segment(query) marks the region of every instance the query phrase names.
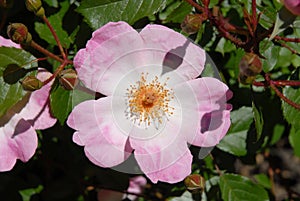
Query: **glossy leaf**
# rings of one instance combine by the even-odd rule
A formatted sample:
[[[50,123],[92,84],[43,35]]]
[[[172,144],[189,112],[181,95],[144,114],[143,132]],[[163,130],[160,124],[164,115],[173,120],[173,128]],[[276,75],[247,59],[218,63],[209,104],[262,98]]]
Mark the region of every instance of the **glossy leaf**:
[[[89,0],[85,0],[81,2],[81,5],[77,9],[78,12],[82,14],[89,25],[91,27],[94,29],[97,29],[103,25],[111,21],[125,21],[131,24],[144,17],[152,15],[156,13],[164,8],[166,4],[166,0],[141,0],[137,1],[133,0],[103,0],[99,1]]]
[[[263,65],[263,68],[264,72],[268,72],[272,70],[275,66],[279,58],[279,54],[280,48],[279,46],[275,46],[272,41],[267,40],[260,42],[260,50],[261,54],[266,58],[261,60]]]
[[[227,134],[221,141],[217,146],[219,149],[237,156],[241,156],[246,155],[247,152],[246,147],[246,143],[247,133],[253,120],[253,115],[252,108],[248,107],[243,107],[238,110],[231,112],[231,123],[232,121],[231,127]]]
[[[260,186],[255,184],[251,180],[246,177],[238,175],[232,174],[225,174],[220,177],[220,187],[222,195],[223,200],[226,201],[267,201],[269,200],[268,195],[265,189]]]
[[[27,92],[23,90],[21,84],[17,81],[16,83],[15,81],[11,83],[6,81],[6,77],[4,80],[4,72],[7,66],[14,65],[21,66],[25,69],[28,69],[37,66],[36,63],[31,63],[31,61],[35,60],[35,57],[34,57],[29,53],[23,50],[15,48],[1,47],[0,48],[0,117],[5,114],[5,112],[23,98],[23,96],[28,93]]]

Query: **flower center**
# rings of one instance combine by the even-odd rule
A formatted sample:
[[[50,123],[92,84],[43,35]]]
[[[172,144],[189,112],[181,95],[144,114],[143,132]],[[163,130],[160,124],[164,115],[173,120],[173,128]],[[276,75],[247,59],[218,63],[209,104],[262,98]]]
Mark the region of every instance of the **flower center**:
[[[138,122],[139,125],[144,122],[146,127],[151,125],[151,123],[154,123],[157,129],[162,122],[165,117],[166,119],[173,114],[174,108],[169,105],[170,101],[174,98],[172,89],[168,89],[166,86],[166,82],[164,83],[160,83],[157,76],[150,82],[147,82],[147,74],[142,73],[139,81],[134,85],[130,85],[130,87],[127,91],[127,116],[133,120],[134,122]]]

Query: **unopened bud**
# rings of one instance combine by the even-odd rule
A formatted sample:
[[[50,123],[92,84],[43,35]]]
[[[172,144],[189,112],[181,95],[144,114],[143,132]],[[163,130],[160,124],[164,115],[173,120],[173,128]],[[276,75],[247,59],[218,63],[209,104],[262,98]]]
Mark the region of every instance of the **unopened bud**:
[[[239,81],[244,84],[251,84],[255,79],[256,75],[258,75],[262,70],[262,63],[260,59],[256,54],[250,53],[246,53],[241,60],[239,64]]]
[[[9,9],[7,8],[12,8],[14,1],[15,0],[0,0],[0,7],[2,8]]]
[[[72,90],[76,87],[78,83],[78,79],[77,72],[73,69],[64,69],[59,75],[59,82],[63,87],[64,89],[68,90]]]
[[[43,17],[45,15],[45,11],[43,7],[42,8],[42,4],[41,0],[26,0],[25,2],[26,6],[29,11],[34,12],[35,15],[39,17]]]
[[[28,76],[26,77],[20,82],[24,90],[29,91],[34,91],[40,89],[43,85],[43,83],[38,79],[34,76]]]
[[[197,174],[191,174],[185,178],[184,183],[188,191],[192,193],[202,193],[205,188],[205,180],[201,175]]]
[[[9,25],[7,29],[7,34],[13,42],[20,44],[24,44],[26,45],[30,44],[32,40],[32,36],[31,35],[28,31],[27,27],[24,24],[20,23],[13,23]]]
[[[202,18],[200,14],[188,14],[185,18],[183,22],[181,23],[181,27],[183,31],[189,34],[193,34],[197,32],[200,28],[202,24]]]
[[[282,0],[282,1],[284,5],[289,11],[295,15],[300,15],[300,0]]]

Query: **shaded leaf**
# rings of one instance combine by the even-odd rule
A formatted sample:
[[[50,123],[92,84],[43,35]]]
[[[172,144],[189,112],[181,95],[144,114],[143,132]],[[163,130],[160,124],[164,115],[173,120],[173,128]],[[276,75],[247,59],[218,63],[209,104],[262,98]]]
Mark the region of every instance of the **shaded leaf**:
[[[227,134],[221,141],[217,146],[219,149],[237,156],[241,156],[246,155],[247,152],[246,147],[246,143],[247,133],[253,120],[253,115],[252,108],[248,107],[243,107],[238,110],[231,112],[231,123],[232,121],[231,127]]]
[[[290,131],[289,137],[289,141],[292,147],[293,147],[294,153],[296,156],[300,157],[300,145],[299,147],[300,141],[300,130],[298,129],[296,130],[293,126]]]
[[[264,188],[271,189],[271,182],[269,178],[266,174],[258,174],[254,176],[254,177],[258,184],[262,185]]]
[[[254,116],[254,120],[256,129],[257,136],[256,137],[257,142],[260,139],[263,129],[264,122],[263,117],[261,110],[256,107],[253,101],[252,103],[252,107]]]
[[[89,0],[85,0],[81,2],[81,5],[77,9],[78,12],[82,14],[87,22],[94,30],[109,22],[114,21],[125,21],[130,24],[132,24],[138,20],[144,17],[152,15],[164,8],[166,4],[166,0],[138,0],[140,1],[132,0],[103,0],[99,1]]]
[[[82,88],[78,88],[71,91],[63,89],[62,87],[57,85],[53,89],[51,92],[50,99],[51,110],[54,117],[58,119],[61,124],[62,125],[63,125],[72,109],[76,106],[76,105],[85,100],[94,99],[95,95],[95,94],[82,90]]]
[[[168,22],[180,23],[184,20],[185,16],[191,12],[193,7],[185,1],[174,1],[169,5],[167,5],[167,7],[164,11],[159,14],[159,18],[165,23]]]
[[[220,187],[222,195],[222,198],[226,201],[267,201],[269,200],[268,195],[265,189],[258,185],[254,183],[249,179],[246,177],[240,175],[230,174],[225,174],[221,176],[220,177]]]
[[[267,59],[262,59],[263,68],[264,72],[268,72],[272,70],[275,66],[277,62],[277,61],[280,57],[279,56],[280,47],[279,46],[275,46],[272,41],[266,40],[265,40],[260,43],[260,50],[261,54]]]
[[[299,130],[300,128],[300,111],[291,106],[284,101],[282,101],[282,103],[283,113],[286,120],[297,130]],[[283,90],[283,95],[287,97],[289,99],[298,104],[300,104],[300,89],[299,87],[295,88],[291,87],[285,87]],[[300,77],[300,69],[298,69],[297,71],[296,69],[296,74],[298,74],[296,77],[298,81]]]
[[[33,66],[37,66],[36,63],[29,63],[36,58],[31,55],[31,54],[23,50],[15,48],[1,47],[0,48],[0,117],[4,115],[6,111],[14,105],[23,98],[23,96],[28,93],[24,90],[19,82],[11,82],[11,84],[7,83],[4,79],[4,72],[7,66],[11,65],[11,64],[15,65],[20,66],[27,70],[33,67]]]
[[[36,194],[40,193],[43,189],[43,187],[44,186],[40,185],[37,188],[33,188],[22,190],[19,191],[20,195],[21,194],[23,201],[30,201],[31,197]]]

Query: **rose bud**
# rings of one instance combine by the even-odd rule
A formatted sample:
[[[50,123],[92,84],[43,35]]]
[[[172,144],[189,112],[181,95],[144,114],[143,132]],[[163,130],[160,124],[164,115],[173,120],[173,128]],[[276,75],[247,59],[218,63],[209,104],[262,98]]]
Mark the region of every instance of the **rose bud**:
[[[26,77],[21,81],[20,82],[24,90],[29,91],[34,91],[40,89],[43,85],[43,83],[38,79],[34,76],[28,76]]]
[[[28,45],[30,44],[32,40],[32,36],[31,35],[28,31],[27,27],[24,24],[20,23],[13,23],[9,25],[7,29],[7,34],[13,42],[20,44]]]
[[[197,33],[200,28],[202,24],[202,19],[200,14],[188,14],[185,18],[183,22],[181,23],[181,27],[183,31],[189,34],[192,34]]]
[[[192,193],[202,193],[205,187],[205,180],[201,175],[197,174],[192,174],[188,176],[187,176],[184,181],[184,183],[188,191]]]
[[[241,60],[239,64],[239,81],[244,84],[251,84],[255,79],[256,75],[258,75],[262,70],[262,63],[260,59],[256,54],[250,53],[246,53]]]
[[[300,15],[300,0],[282,0],[282,2],[287,9],[292,13],[295,15]]]
[[[42,4],[41,0],[26,0],[25,2],[26,6],[29,11],[34,12],[35,15],[39,17],[43,17],[45,15],[45,11],[43,7],[42,8]]]
[[[77,72],[73,69],[64,69],[59,75],[59,82],[63,87],[64,89],[68,90],[72,90],[76,87],[78,83],[78,79]]]

